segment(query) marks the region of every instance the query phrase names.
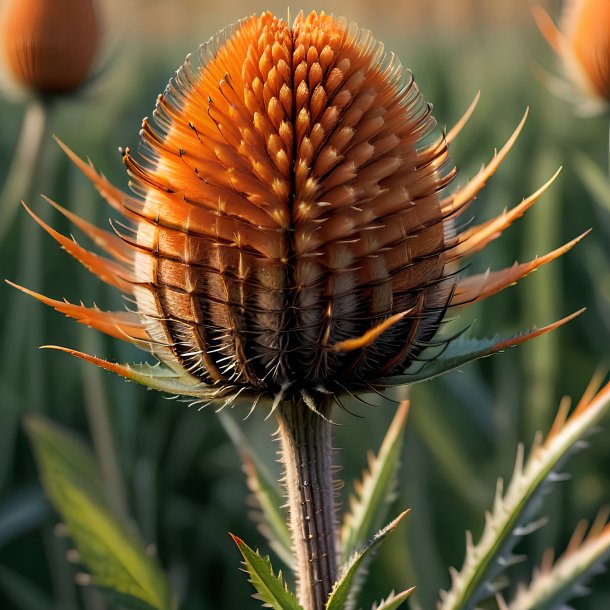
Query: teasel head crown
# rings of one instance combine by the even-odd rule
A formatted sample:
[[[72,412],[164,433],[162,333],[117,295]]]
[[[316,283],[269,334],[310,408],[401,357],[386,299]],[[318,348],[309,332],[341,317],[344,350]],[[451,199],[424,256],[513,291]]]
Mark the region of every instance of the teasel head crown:
[[[82,86],[90,75],[100,40],[100,24],[94,0],[6,0],[0,28],[0,39],[6,68],[17,86],[33,95],[47,97],[73,93]]]
[[[532,7],[532,12],[538,26],[545,38],[561,59],[567,76],[578,91],[580,99],[575,99],[578,107],[584,114],[594,114],[607,111],[610,103],[610,3],[606,0],[564,0],[563,11],[560,17],[558,28],[545,10],[539,6]],[[574,94],[562,83],[558,83],[557,92],[564,97],[574,100]]]
[[[523,121],[492,161],[460,189],[448,189],[456,173],[447,148],[470,114],[446,135],[439,129],[411,74],[368,33],[345,20],[318,13],[297,16],[292,26],[266,13],[248,18],[218,34],[185,62],[159,98],[152,117],[143,121],[138,155],[125,149],[123,158],[131,178],[132,195],[122,192],[64,146],[67,153],[131,228],[115,225],[116,234],[99,229],[54,203],[110,257],[95,255],[34,217],[64,248],[98,276],[133,299],[135,311],[108,312],[30,294],[79,321],[150,351],[162,363],[156,367],[120,365],[67,349],[75,355],[151,387],[224,405],[238,397],[275,399],[298,393],[314,406],[316,395],[365,391],[427,378],[467,361],[524,341],[564,322],[504,340],[496,340],[423,364],[418,360],[423,349],[434,343],[440,353],[451,340],[434,338],[447,310],[485,299],[571,248],[575,241],[533,261],[494,272],[459,278],[460,260],[482,249],[531,206],[553,179],[513,209],[485,223],[458,230],[459,219],[506,156],[523,125]]]

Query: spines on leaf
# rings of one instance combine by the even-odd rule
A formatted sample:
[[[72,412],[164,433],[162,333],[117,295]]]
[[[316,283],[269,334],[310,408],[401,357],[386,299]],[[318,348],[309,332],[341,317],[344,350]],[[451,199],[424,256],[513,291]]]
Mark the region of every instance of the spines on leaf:
[[[587,592],[585,585],[587,580],[597,571],[603,569],[603,564],[610,559],[610,525],[607,521],[608,510],[600,513],[587,534],[588,523],[582,521],[577,527],[564,554],[555,562],[551,549],[547,551],[539,568],[535,570],[531,583],[526,587],[521,587],[514,599],[506,606],[508,610],[551,610],[564,607],[571,599]]]
[[[287,566],[292,568],[294,563],[290,534],[286,524],[287,518],[286,511],[282,508],[285,503],[282,493],[275,480],[268,471],[259,455],[249,442],[231,415],[223,410],[219,415],[220,421],[240,454],[249,489],[263,517],[263,521],[259,523],[259,530],[268,540],[272,548],[278,556]]]
[[[368,469],[364,472],[361,481],[356,482],[355,489],[355,495],[350,498],[350,512],[345,515],[341,534],[343,558],[344,562],[358,548],[364,544],[381,526],[386,516],[388,504],[392,501],[395,491],[397,471],[400,465],[400,457],[403,444],[403,437],[409,410],[409,401],[402,401],[399,406],[395,416],[387,432],[377,455],[370,453]]]
[[[372,551],[376,549],[391,532],[395,530],[400,523],[407,515],[411,511],[405,510],[389,524],[381,530],[361,549],[353,553],[341,571],[341,573],[332,590],[325,606],[325,610],[344,610],[351,607],[352,597],[353,596],[352,587],[353,582],[357,579],[362,564]]]
[[[289,591],[287,585],[284,581],[281,571],[275,576],[269,556],[263,557],[252,549],[238,537],[231,534],[243,557],[250,580],[257,592],[254,597],[262,601],[264,607],[270,607],[276,610],[303,610],[293,593]]]
[[[482,598],[495,592],[491,584],[493,580],[514,558],[511,552],[519,537],[532,531],[531,523],[534,518],[543,490],[552,483],[564,478],[558,474],[558,469],[572,449],[578,447],[610,409],[610,382],[598,394],[594,394],[599,382],[593,381],[572,413],[568,418],[568,404],[563,402],[549,433],[544,441],[538,434],[526,461],[523,447],[519,446],[512,477],[505,493],[501,481],[498,486],[492,511],[487,513],[483,532],[477,545],[468,543],[463,565],[460,571],[452,570],[452,585],[448,592],[441,592],[441,598],[437,606],[439,610],[471,610]]]

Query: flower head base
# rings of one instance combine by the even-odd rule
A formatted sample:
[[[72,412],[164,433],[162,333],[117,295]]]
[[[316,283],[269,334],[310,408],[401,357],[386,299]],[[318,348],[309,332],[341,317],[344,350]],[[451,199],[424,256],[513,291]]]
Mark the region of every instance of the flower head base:
[[[593,114],[605,111],[610,103],[610,3],[606,0],[565,0],[558,30],[547,12],[539,6],[531,7],[534,17],[543,35],[561,59],[568,77],[580,92],[583,98],[578,104],[583,113]],[[558,92],[561,94],[565,87],[561,87]]]
[[[0,37],[7,66],[17,84],[28,91],[41,96],[59,95],[73,92],[85,83],[96,53],[100,35],[94,0],[12,0],[6,3],[0,31]]]
[[[482,249],[531,206],[552,180],[514,209],[480,225],[457,232],[455,220],[474,199],[510,149],[523,124],[490,163],[462,188],[447,192],[455,173],[447,147],[462,125],[443,136],[410,73],[367,32],[343,20],[321,14],[299,15],[291,26],[267,13],[247,19],[217,35],[184,63],[158,100],[152,119],[143,121],[140,154],[124,153],[134,196],[121,192],[66,148],[67,152],[113,208],[129,220],[132,229],[108,234],[54,204],[112,258],[97,256],[38,221],[91,271],[135,300],[136,312],[103,312],[34,295],[75,319],[148,350],[162,362],[162,368],[137,368],[109,363],[77,352],[72,353],[152,387],[205,400],[231,400],[238,395],[279,397],[298,391],[312,404],[314,394],[366,390],[373,381],[398,375],[398,382],[415,378],[403,376],[436,334],[446,310],[490,296],[571,247],[575,241],[541,258],[497,272],[457,279],[459,260]],[[544,330],[492,343],[446,368],[524,341]]]

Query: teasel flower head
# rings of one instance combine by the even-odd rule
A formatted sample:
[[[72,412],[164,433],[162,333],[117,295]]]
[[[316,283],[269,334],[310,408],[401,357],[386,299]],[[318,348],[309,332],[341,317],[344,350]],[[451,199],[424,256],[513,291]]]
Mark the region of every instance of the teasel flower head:
[[[90,75],[100,40],[100,25],[95,0],[6,0],[0,23],[0,42],[5,72],[19,90],[38,97],[50,97],[74,93],[84,85]]]
[[[575,101],[580,110],[585,114],[597,114],[608,110],[610,99],[610,3],[606,0],[564,0],[563,10],[557,27],[548,13],[541,6],[532,6],[532,13],[540,30],[550,45],[561,59],[566,75],[577,90],[578,97]],[[574,100],[574,94],[564,82],[556,82],[554,89],[562,96]]]
[[[460,218],[511,149],[526,117],[489,164],[461,188],[450,189],[456,173],[447,149],[472,110],[446,135],[439,129],[411,74],[370,33],[345,20],[322,14],[298,15],[292,26],[266,12],[223,30],[186,60],[157,101],[152,118],[143,120],[139,152],[122,151],[133,194],[122,192],[62,144],[63,148],[127,224],[114,223],[115,233],[101,230],[53,203],[109,256],[103,258],[61,235],[30,212],[55,239],[92,272],[133,299],[133,311],[107,312],[31,294],[74,319],[150,351],[160,362],[159,366],[117,364],[71,350],[72,354],[154,388],[222,406],[239,398],[280,400],[294,394],[315,408],[316,396],[376,391],[428,377],[544,333],[566,320],[507,339],[468,345],[435,336],[447,311],[489,297],[570,248],[575,241],[530,262],[479,275],[460,277],[461,260],[482,249],[533,204],[553,179],[514,208],[486,222],[459,230]],[[437,346],[434,357],[420,360],[422,349]]]

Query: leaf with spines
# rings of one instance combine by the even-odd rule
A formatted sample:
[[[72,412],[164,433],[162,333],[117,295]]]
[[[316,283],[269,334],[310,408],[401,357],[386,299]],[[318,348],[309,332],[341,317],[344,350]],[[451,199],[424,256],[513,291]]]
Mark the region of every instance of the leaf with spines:
[[[250,581],[258,593],[253,596],[263,602],[263,606],[272,608],[276,610],[303,610],[293,593],[289,589],[283,579],[281,571],[276,576],[273,570],[269,556],[263,557],[252,549],[238,537],[231,534],[243,557],[246,569],[250,577]]]
[[[357,482],[355,488],[355,495],[350,498],[350,512],[345,515],[341,534],[343,562],[357,549],[363,545],[382,525],[385,519],[389,503],[393,500],[395,491],[397,476],[403,444],[404,431],[409,410],[409,401],[402,401],[399,406],[395,416],[387,432],[377,455],[369,452],[368,469],[363,473],[362,480]]]
[[[452,585],[449,591],[442,591],[440,600],[436,607],[440,610],[471,610],[485,595],[494,593],[491,582],[504,568],[516,559],[510,552],[520,537],[529,533],[541,522],[532,522],[542,496],[542,491],[551,484],[565,478],[557,472],[571,450],[583,445],[584,439],[610,410],[610,383],[597,393],[598,381],[594,380],[586,391],[572,414],[568,417],[570,402],[563,400],[550,430],[544,442],[538,434],[528,459],[524,460],[524,446],[519,446],[512,477],[505,494],[499,480],[493,508],[486,516],[484,530],[476,546],[468,533],[465,559],[460,571],[452,570]]]
[[[143,544],[130,528],[126,528],[112,512],[99,485],[101,474],[93,456],[86,446],[60,427],[39,416],[29,416],[26,421],[26,429],[32,442],[46,492],[65,522],[70,536],[76,545],[79,558],[91,573],[91,583],[119,598],[125,607],[137,609],[172,610],[174,607],[167,582],[155,560],[147,554]]]
[[[414,590],[414,587],[397,594],[391,593],[386,599],[374,604],[371,610],[396,610],[400,608]]]
[[[352,585],[358,578],[361,566],[373,550],[374,550],[384,541],[388,534],[392,533],[411,510],[407,510],[403,512],[384,528],[378,532],[365,546],[358,551],[354,552],[342,569],[341,573],[332,590],[325,606],[325,610],[345,610],[352,607],[354,594]]]
[[[547,551],[540,566],[534,573],[531,583],[527,586],[520,587],[514,599],[507,605],[503,600],[499,600],[500,610],[554,610],[565,607],[571,599],[587,592],[585,585],[587,580],[597,571],[602,571],[604,563],[610,560],[610,525],[607,521],[609,512],[607,510],[599,514],[587,535],[587,522],[583,521],[577,527],[564,554],[555,562],[552,550]]]
[[[290,533],[286,524],[287,520],[287,515],[283,508],[285,500],[275,480],[270,474],[259,456],[230,414],[222,410],[218,415],[222,424],[240,455],[247,480],[247,484],[262,514],[263,520],[259,525],[259,529],[278,556],[288,567],[293,567],[294,559],[292,555]]]
[[[586,310],[582,309],[576,312],[542,328],[534,328],[509,337],[498,337],[491,339],[467,339],[462,337],[447,341],[448,345],[444,348],[442,356],[435,357],[421,365],[419,363],[409,368],[405,373],[375,382],[375,386],[384,389],[428,380],[455,369],[467,363],[502,351],[518,345],[554,330],[573,319]]]

